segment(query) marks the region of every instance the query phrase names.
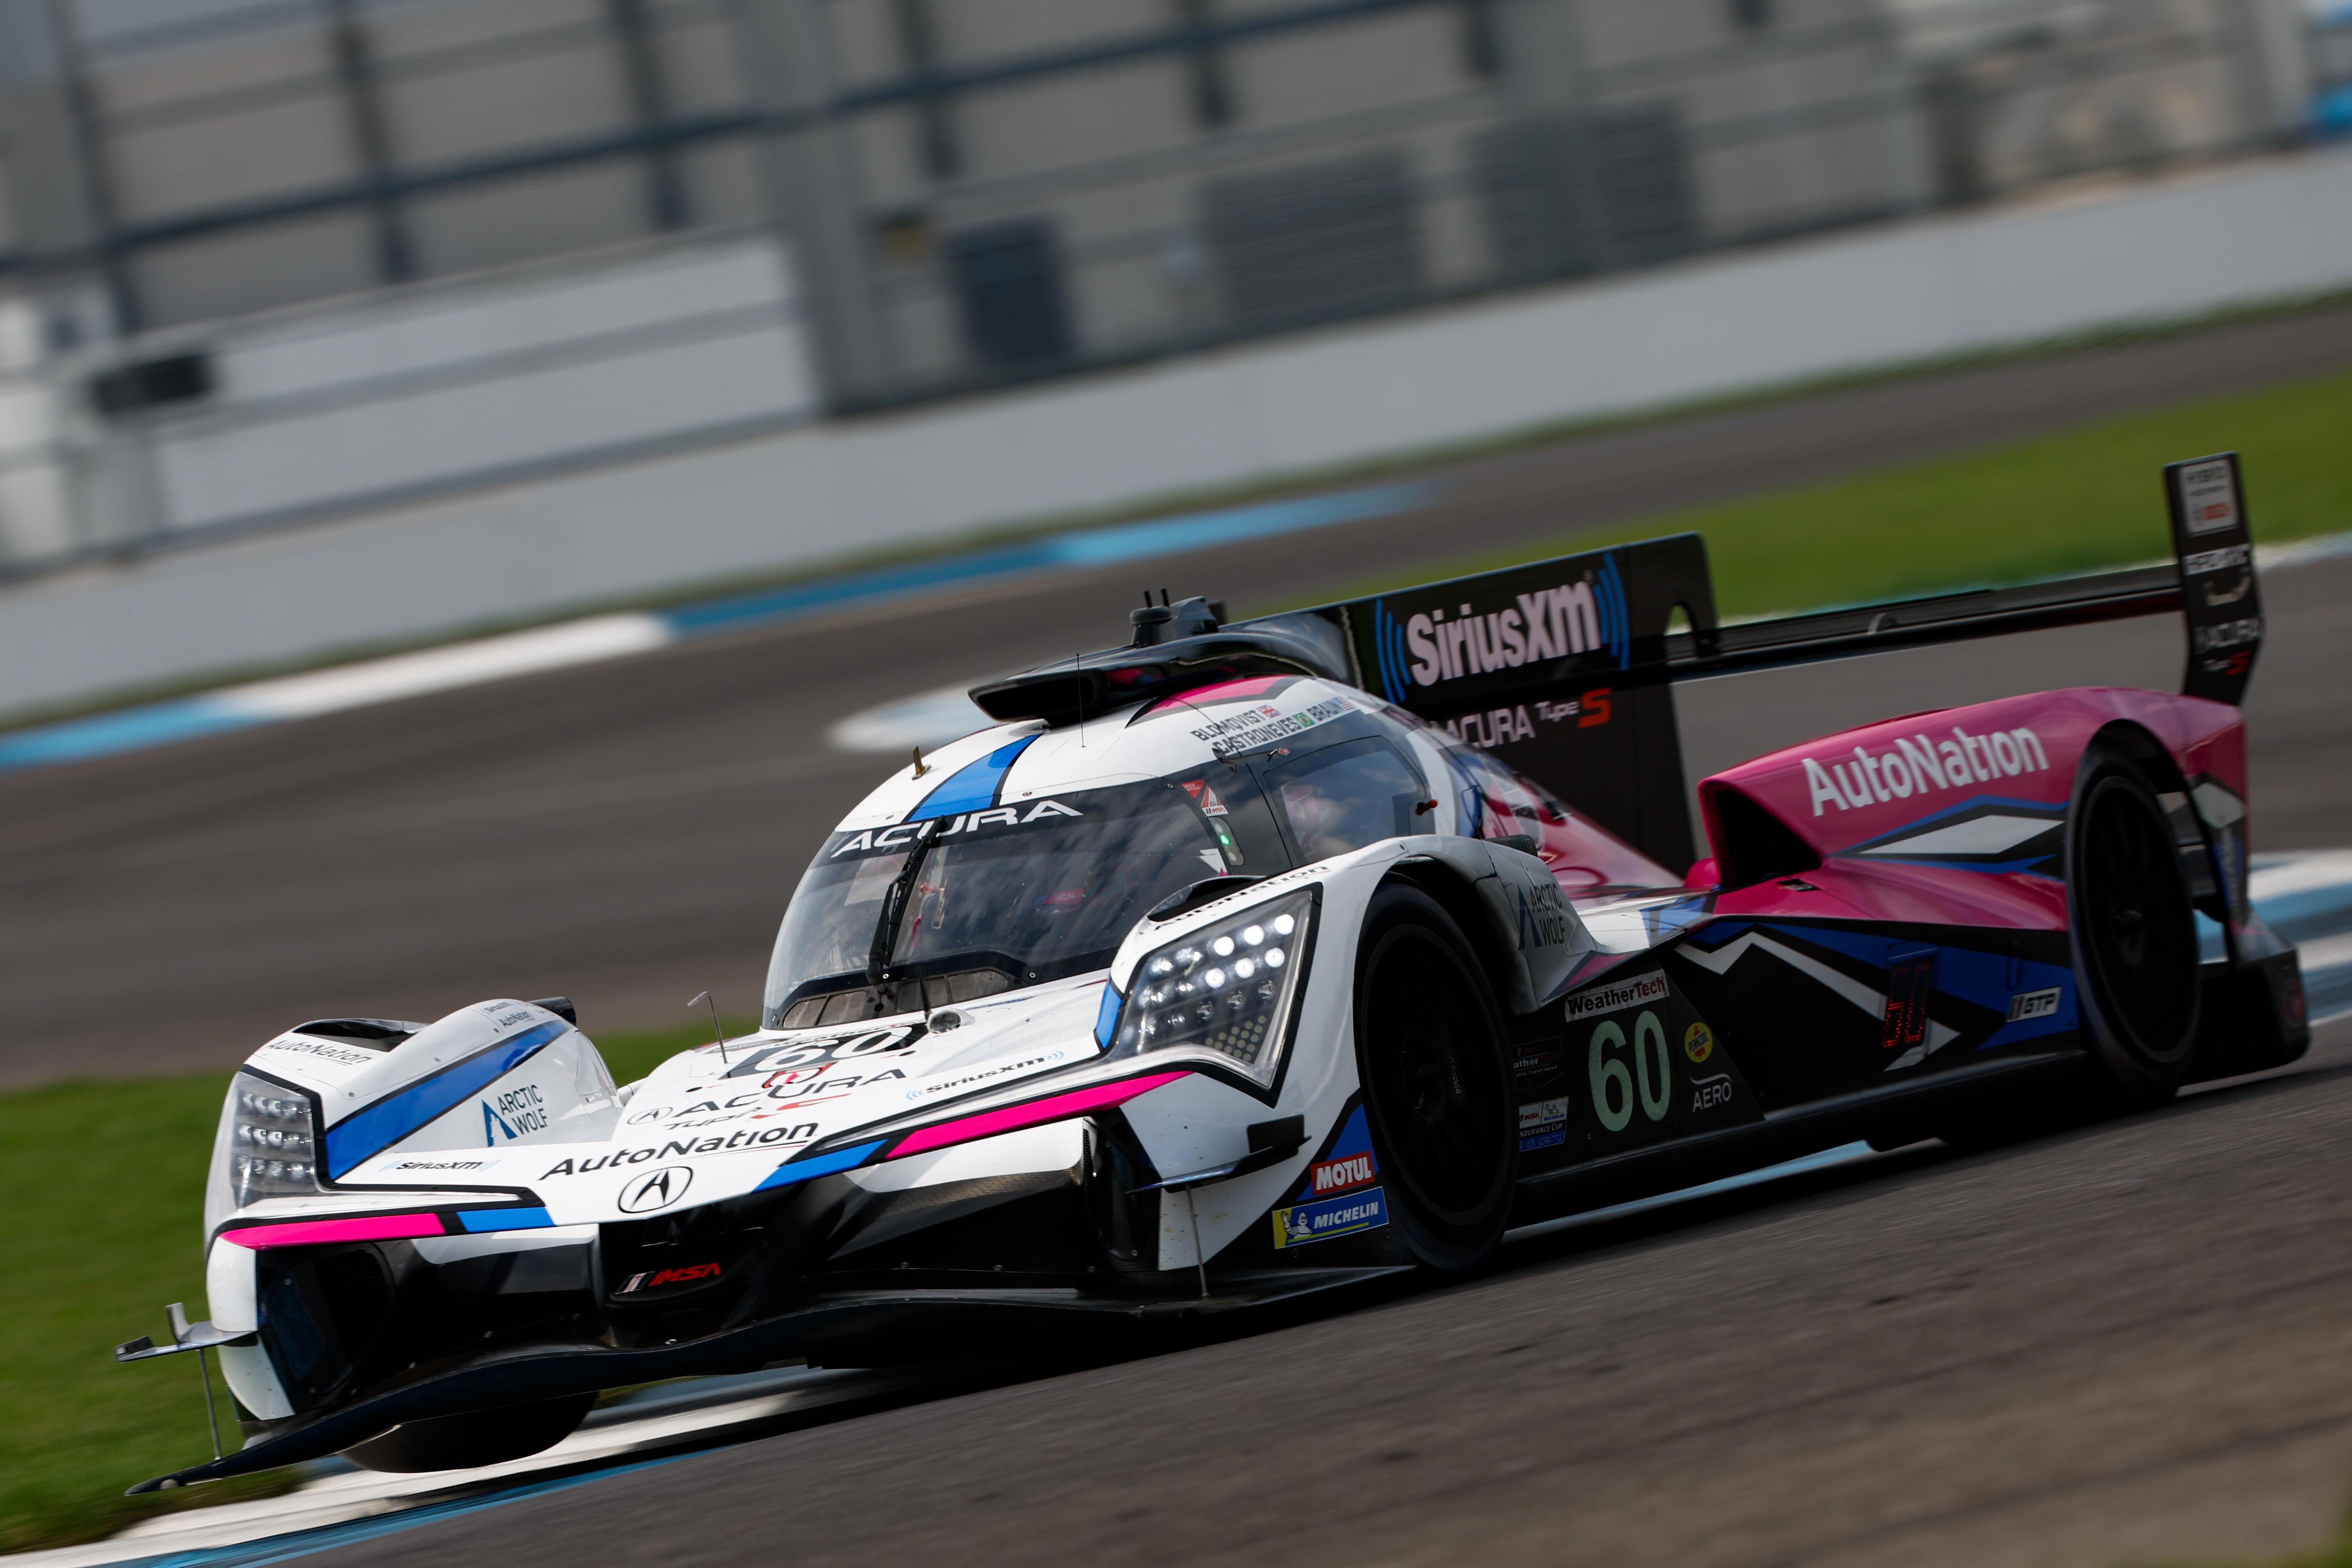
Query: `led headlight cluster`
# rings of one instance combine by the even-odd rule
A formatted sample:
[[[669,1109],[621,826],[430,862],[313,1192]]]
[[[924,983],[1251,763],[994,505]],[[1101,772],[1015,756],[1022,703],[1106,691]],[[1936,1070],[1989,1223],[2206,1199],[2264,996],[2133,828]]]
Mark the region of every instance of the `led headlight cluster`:
[[[1133,1055],[1182,1048],[1222,1056],[1262,1083],[1270,1083],[1278,1063],[1289,1016],[1312,935],[1313,891],[1305,890],[1253,906],[1151,952],[1139,964],[1115,1037],[1115,1048]]]
[[[317,1177],[317,1139],[310,1103],[303,1095],[241,1072],[233,1084],[228,1104],[226,1170],[234,1204],[240,1206],[264,1197],[314,1194],[320,1191]]]

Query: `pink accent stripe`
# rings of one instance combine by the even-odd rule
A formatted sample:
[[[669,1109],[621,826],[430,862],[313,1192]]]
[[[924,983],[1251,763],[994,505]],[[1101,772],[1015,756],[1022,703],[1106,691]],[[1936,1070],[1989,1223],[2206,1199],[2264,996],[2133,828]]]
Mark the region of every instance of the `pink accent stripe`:
[[[1185,1071],[1173,1071],[1090,1088],[921,1129],[905,1137],[885,1158],[896,1159],[1118,1105],[1190,1074]]]
[[[221,1232],[221,1240],[251,1249],[299,1245],[433,1237],[446,1234],[441,1215],[431,1212],[362,1216],[243,1227]]]
[[[1238,679],[1189,690],[1181,695],[1165,698],[1154,704],[1150,711],[1155,713],[1211,700],[1233,700],[1263,694],[1275,686],[1296,678],[1289,675]]]

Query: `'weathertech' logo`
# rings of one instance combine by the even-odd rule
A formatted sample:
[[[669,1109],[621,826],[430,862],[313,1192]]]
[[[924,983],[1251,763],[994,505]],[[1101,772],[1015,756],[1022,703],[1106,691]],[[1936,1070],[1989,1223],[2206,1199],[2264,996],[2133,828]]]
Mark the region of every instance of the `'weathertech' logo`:
[[[1822,816],[1825,805],[1851,810],[1927,792],[1958,788],[2050,767],[2046,753],[2034,731],[2022,727],[1985,736],[1972,735],[1956,725],[1949,739],[1937,741],[1921,732],[1911,738],[1898,738],[1894,748],[1874,753],[1858,743],[1853,749],[1853,759],[1823,763],[1811,757],[1802,759],[1814,817]]]
[[[1644,1003],[1664,1001],[1669,994],[1668,983],[1663,974],[1652,973],[1634,978],[1627,982],[1604,985],[1573,994],[1567,999],[1566,1016],[1570,1020],[1604,1014]]]

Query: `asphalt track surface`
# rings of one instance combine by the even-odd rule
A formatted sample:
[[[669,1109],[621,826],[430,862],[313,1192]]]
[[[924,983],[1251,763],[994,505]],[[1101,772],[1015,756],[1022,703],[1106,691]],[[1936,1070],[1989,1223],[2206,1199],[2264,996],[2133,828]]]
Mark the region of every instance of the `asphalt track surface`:
[[[1969,1158],[1933,1145],[1724,1197],[1518,1242],[1482,1278],[1343,1304],[1237,1335],[776,1436],[336,1550],[337,1563],[845,1563],[949,1556],[960,1563],[1431,1563],[2078,1564],[2289,1546],[2326,1532],[2352,1480],[2352,1026],[2336,1024],[2298,1070],[2198,1093],[2158,1114]],[[748,1012],[772,925],[806,857],[884,760],[828,754],[815,739],[839,715],[965,677],[1116,641],[1137,573],[1014,584],[163,751],[0,779],[0,952],[9,955],[0,1080],[225,1068],[275,1027],[325,1012],[426,1017],[485,995],[571,993],[590,1029],[672,1021],[704,985]],[[2066,422],[2352,364],[2352,311],[1653,426],[1457,468],[1424,512],[1206,552],[1150,574],[1251,610],[1475,550],[2025,434]],[[1683,689],[1692,773],[1852,721],[2013,689],[2178,679],[2179,628],[2149,621],[1711,682]],[[2273,630],[2252,698],[2256,843],[2270,849],[2352,843],[2352,713],[2339,685],[2352,656],[2352,561],[2275,573],[2265,584]]]
[[[754,1012],[767,948],[795,879],[829,825],[879,779],[888,760],[829,752],[820,739],[833,719],[923,689],[1120,641],[1141,580],[1229,599],[1237,614],[1332,594],[1365,577],[1650,514],[2352,364],[2352,310],[2342,310],[2052,360],[2011,363],[1617,432],[1442,470],[1439,498],[1423,510],[1130,567],[999,584],[570,670],[124,756],[0,776],[0,942],[8,983],[0,1011],[0,1087],[71,1077],[226,1069],[268,1036],[302,1018],[349,1014],[425,1019],[486,996],[572,994],[589,1031],[677,1024],[687,997],[709,987],[734,1016]],[[2178,629],[2153,621],[1685,687],[1683,710],[1693,773],[1843,725],[1972,697],[2101,680],[2165,685],[2178,679]],[[2273,631],[2252,691],[2257,845],[2279,849],[2352,842],[2352,709],[2336,693],[2352,646],[2343,605],[2352,571],[2341,563],[2278,574],[2267,588]]]
[[[358,1568],[494,1562],[507,1568],[951,1561],[960,1564],[1669,1564],[1675,1568],[2084,1568],[2307,1546],[2333,1531],[2352,1478],[2352,1024],[2334,1025],[2296,1070],[2193,1093],[2160,1112],[1974,1157],[1929,1143],[1864,1163],[1511,1245],[1490,1273],[1254,1333],[769,1437],[301,1559]]]

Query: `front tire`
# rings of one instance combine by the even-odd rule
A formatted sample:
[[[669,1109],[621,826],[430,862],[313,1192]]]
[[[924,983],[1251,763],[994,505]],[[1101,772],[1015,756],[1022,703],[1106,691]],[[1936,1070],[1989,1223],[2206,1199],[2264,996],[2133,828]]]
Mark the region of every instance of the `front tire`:
[[[2068,838],[2068,909],[2083,1026],[2091,1052],[2102,1070],[2101,1098],[2112,1110],[2147,1109],[2170,1100],[2183,1079],[2197,1036],[2200,993],[2199,952],[2190,900],[2166,814],[2143,772],[2116,752],[2095,744],[2085,757],[2070,817]]]
[[[594,1403],[593,1392],[521,1405],[407,1422],[344,1451],[342,1455],[367,1470],[399,1473],[476,1468],[527,1457],[552,1447],[577,1428]]]
[[[1367,911],[1359,950],[1355,1002],[1356,1047],[1366,1107],[1395,1224],[1414,1258],[1429,1267],[1448,1271],[1466,1270],[1496,1249],[1506,1226],[1516,1184],[1517,1123],[1500,1018],[1486,978],[1457,925],[1433,900],[1410,886],[1391,884],[1377,890]]]

